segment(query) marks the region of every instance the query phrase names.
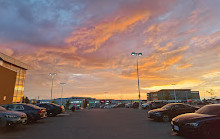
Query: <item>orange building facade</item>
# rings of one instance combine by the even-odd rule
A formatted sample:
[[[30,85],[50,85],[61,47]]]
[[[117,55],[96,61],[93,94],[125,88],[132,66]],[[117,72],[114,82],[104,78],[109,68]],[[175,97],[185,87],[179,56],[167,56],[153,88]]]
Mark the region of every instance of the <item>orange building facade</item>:
[[[26,72],[29,68],[29,66],[17,60],[2,53],[0,53],[0,104],[1,104],[20,103],[22,100],[24,89],[24,85],[26,74]]]

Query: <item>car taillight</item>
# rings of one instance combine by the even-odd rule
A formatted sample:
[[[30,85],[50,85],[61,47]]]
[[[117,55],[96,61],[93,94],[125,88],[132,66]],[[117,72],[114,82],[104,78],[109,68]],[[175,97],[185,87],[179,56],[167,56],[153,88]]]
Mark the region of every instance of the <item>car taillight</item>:
[[[42,110],[39,110],[38,113],[41,114],[42,112]]]
[[[60,109],[63,109],[61,108],[63,107],[59,106]]]

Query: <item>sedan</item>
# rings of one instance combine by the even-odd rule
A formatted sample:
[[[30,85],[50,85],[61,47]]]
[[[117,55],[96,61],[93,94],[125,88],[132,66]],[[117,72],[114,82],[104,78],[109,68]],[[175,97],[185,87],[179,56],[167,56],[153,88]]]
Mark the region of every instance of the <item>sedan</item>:
[[[201,108],[197,111],[195,113],[191,113],[180,115],[172,119],[171,123],[173,131],[184,135],[199,135],[206,136],[211,138],[211,136],[214,137],[219,137],[220,135],[220,104],[210,104],[212,105],[207,105]]]
[[[15,126],[19,124],[25,124],[27,120],[27,116],[26,114],[22,112],[18,112],[6,110],[6,109],[0,106],[0,127],[13,126]]]
[[[16,111],[22,112],[26,114],[27,116],[27,120],[29,123],[32,122],[42,119],[46,117],[47,117],[47,113],[45,108],[43,108],[30,104],[9,104],[7,105],[3,105],[1,106],[7,109],[7,110]]]
[[[196,111],[194,110],[198,110],[200,108],[186,104],[180,103],[171,103],[166,105],[161,108],[156,109],[152,110],[151,109],[148,113],[148,117],[155,120],[158,120],[166,122],[170,121],[170,120],[178,115],[186,113],[191,113]]]
[[[38,104],[35,104],[40,107],[46,108],[48,116],[56,116],[58,114],[62,113],[64,110],[62,107],[56,104],[52,103],[42,103]]]

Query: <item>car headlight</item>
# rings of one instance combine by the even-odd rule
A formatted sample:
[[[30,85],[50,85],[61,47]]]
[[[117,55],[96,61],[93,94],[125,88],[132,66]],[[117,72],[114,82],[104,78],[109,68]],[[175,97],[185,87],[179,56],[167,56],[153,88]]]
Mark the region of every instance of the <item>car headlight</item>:
[[[161,113],[159,112],[155,112],[154,115],[159,116],[161,116]]]
[[[19,116],[13,115],[5,115],[6,118],[17,118]]]
[[[195,127],[199,125],[199,123],[186,123],[185,125],[191,126]]]

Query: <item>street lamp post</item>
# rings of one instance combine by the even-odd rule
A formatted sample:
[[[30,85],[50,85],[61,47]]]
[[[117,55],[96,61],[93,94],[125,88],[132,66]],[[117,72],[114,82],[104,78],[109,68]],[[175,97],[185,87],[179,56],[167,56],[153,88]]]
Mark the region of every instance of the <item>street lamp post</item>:
[[[176,98],[175,85],[177,84],[172,84],[174,87],[174,93],[175,101],[176,103]]]
[[[51,93],[51,103],[52,101],[53,89],[53,85],[54,75],[55,77],[56,73],[49,73],[49,75],[50,75],[52,80]]]
[[[141,104],[140,93],[140,89],[139,76],[138,63],[138,57],[143,55],[141,54],[143,53],[140,53],[132,52],[131,55],[136,56],[137,64],[137,71],[138,85],[139,99],[139,109],[141,109]]]
[[[67,83],[60,83],[61,87],[62,86],[61,99],[61,104],[63,107],[63,86]]]

